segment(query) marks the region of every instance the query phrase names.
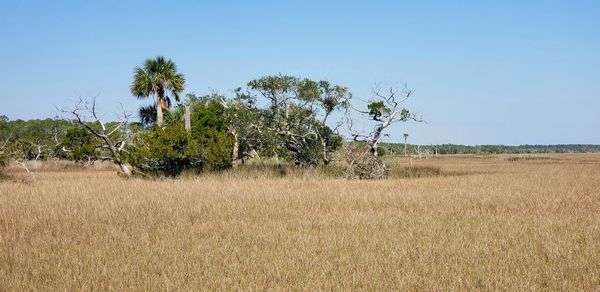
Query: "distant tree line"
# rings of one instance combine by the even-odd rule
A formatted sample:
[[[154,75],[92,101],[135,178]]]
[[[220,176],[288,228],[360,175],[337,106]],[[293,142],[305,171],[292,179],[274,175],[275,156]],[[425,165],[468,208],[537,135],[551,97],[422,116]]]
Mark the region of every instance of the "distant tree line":
[[[569,144],[547,145],[520,145],[516,146],[496,145],[466,145],[450,144],[428,145],[422,145],[406,144],[409,153],[418,155],[419,153],[436,154],[524,154],[547,153],[596,153],[600,152],[600,145],[588,144]],[[402,155],[405,147],[403,143],[383,143],[381,149],[381,153],[385,155]]]

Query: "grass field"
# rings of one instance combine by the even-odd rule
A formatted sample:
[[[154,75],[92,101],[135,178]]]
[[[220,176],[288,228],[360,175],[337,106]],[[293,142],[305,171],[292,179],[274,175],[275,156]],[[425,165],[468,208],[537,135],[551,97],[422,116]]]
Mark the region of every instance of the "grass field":
[[[238,176],[216,175],[169,180],[150,181],[138,179],[122,180],[113,171],[93,170],[40,170],[31,183],[16,179],[0,182],[0,290],[187,290],[201,288],[212,290],[345,290],[356,289],[377,290],[398,289],[439,290],[490,289],[513,290],[600,290],[600,155],[545,155],[518,159],[506,156],[453,156],[414,161],[415,166],[440,166],[442,174],[434,177],[358,181],[300,176],[246,178]],[[392,163],[406,163],[402,157]]]

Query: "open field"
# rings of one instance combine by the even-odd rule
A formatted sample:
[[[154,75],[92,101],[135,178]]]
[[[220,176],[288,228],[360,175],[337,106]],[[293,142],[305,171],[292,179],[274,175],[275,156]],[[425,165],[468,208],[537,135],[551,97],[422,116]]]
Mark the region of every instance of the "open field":
[[[297,177],[255,179],[218,175],[172,180],[149,181],[138,179],[122,180],[113,171],[89,170],[39,171],[31,184],[15,180],[0,182],[0,290],[161,289],[278,289],[313,290],[363,289],[372,290],[387,289],[462,290],[466,288],[514,290],[600,290],[600,155],[544,155],[534,159],[516,159],[505,156],[454,156],[413,161],[415,165],[439,166],[445,175],[426,178],[371,181]]]

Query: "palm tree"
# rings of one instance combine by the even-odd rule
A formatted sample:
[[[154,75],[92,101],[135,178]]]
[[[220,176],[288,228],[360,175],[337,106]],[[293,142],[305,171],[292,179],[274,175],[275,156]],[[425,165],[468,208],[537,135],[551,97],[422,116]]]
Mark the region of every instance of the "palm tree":
[[[145,128],[152,128],[156,123],[156,107],[155,103],[150,105],[140,107],[138,112],[140,121],[140,124]]]
[[[131,93],[141,99],[155,97],[156,107],[156,125],[161,125],[163,121],[163,110],[168,110],[171,103],[171,97],[174,97],[176,101],[179,101],[179,94],[183,91],[185,84],[185,78],[183,74],[177,72],[177,65],[171,60],[160,56],[153,59],[146,59],[143,66],[134,68],[134,78],[130,87]]]

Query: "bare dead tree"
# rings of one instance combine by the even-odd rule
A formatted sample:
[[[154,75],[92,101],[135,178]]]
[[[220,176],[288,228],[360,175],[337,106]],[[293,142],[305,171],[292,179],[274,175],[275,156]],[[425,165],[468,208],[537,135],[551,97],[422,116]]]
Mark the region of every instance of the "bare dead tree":
[[[384,132],[394,123],[411,121],[422,122],[423,120],[416,114],[404,107],[404,102],[411,96],[412,92],[404,85],[402,89],[398,90],[392,87],[384,91],[377,85],[373,90],[373,98],[367,102],[367,110],[358,110],[353,107],[354,110],[365,116],[375,124],[372,131],[368,133],[357,131],[354,127],[354,121],[348,115],[347,124],[353,141],[362,143],[363,147],[351,147],[346,154],[348,166],[346,178],[375,179],[385,177],[388,171],[387,167],[383,161],[378,156],[378,148],[383,138],[389,136]]]
[[[77,124],[78,124],[102,142],[98,147],[102,149],[108,150],[108,155],[100,158],[102,160],[109,160],[118,165],[123,175],[128,177],[132,175],[130,168],[123,160],[123,155],[127,142],[127,138],[115,140],[115,134],[121,129],[126,128],[131,114],[124,111],[119,117],[120,121],[115,125],[113,125],[109,128],[101,119],[96,107],[96,97],[92,97],[91,100],[79,98],[72,109],[58,109],[59,111],[72,116]],[[98,130],[91,126],[90,122],[94,122],[100,124],[100,129]]]
[[[405,122],[410,121],[423,122],[422,118],[417,114],[412,112],[403,106],[405,101],[410,98],[412,91],[404,85],[399,91],[391,86],[388,90],[384,91],[377,85],[373,90],[374,99],[368,103],[368,111],[356,110],[360,113],[368,116],[370,120],[374,121],[375,125],[373,131],[366,135],[356,132],[351,130],[352,134],[353,140],[366,142],[369,147],[369,151],[375,156],[377,156],[377,150],[382,139],[389,136],[383,132],[392,125],[398,122]]]

